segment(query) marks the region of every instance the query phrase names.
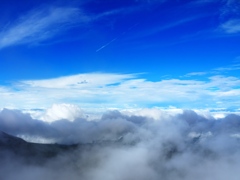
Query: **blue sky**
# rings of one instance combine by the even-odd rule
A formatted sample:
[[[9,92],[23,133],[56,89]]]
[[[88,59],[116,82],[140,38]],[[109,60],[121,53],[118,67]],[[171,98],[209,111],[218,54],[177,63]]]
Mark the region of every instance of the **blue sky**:
[[[108,108],[167,107],[209,109],[222,109],[234,111],[239,111],[240,95],[240,4],[239,0],[127,0],[104,0],[44,1],[30,1],[2,0],[0,9],[1,13],[0,22],[0,93],[1,99],[0,108],[8,107],[15,108],[46,108],[55,103],[65,103],[76,104],[82,107]]]

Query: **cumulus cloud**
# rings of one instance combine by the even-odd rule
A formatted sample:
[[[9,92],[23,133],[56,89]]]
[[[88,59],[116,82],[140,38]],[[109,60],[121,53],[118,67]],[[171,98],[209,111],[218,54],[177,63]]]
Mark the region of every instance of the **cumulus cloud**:
[[[83,113],[83,112],[78,106],[70,104],[53,104],[51,108],[46,110],[46,112],[42,115],[41,120],[43,120],[47,122],[52,122],[58,120],[63,119],[71,121],[73,121],[78,118],[82,118],[84,116]]]
[[[155,180],[159,179],[172,180],[182,179],[186,180],[197,179],[216,179],[223,180],[227,178],[235,180],[240,178],[238,171],[240,157],[239,144],[239,136],[240,116],[234,114],[230,114],[223,118],[215,119],[212,115],[205,116],[192,110],[173,111],[155,110],[149,110],[149,117],[146,110],[140,111],[121,112],[117,111],[109,111],[103,114],[102,117],[94,121],[89,121],[83,118],[78,118],[73,121],[65,120],[59,120],[49,123],[34,119],[28,115],[16,110],[11,110],[5,109],[0,112],[0,126],[1,130],[12,134],[19,135],[39,136],[51,138],[56,142],[73,143],[83,143],[77,149],[61,154],[54,158],[48,160],[42,165],[28,163],[13,155],[7,155],[1,152],[1,165],[5,164],[1,169],[0,177],[7,180],[19,178],[28,180],[34,177],[38,179],[53,179],[51,178],[63,179],[70,178],[74,180],[80,178],[88,180],[103,179],[138,179],[142,180],[149,179]],[[10,172],[14,166],[15,173]],[[156,114],[156,117],[150,114]]]
[[[149,131],[154,131],[158,128],[164,128],[165,130],[169,128],[180,128],[180,130],[183,126],[187,133],[193,132],[196,133],[211,132],[212,134],[225,133],[229,135],[238,133],[238,126],[240,125],[239,116],[235,114],[229,114],[222,118],[215,119],[210,112],[205,112],[189,110],[173,109],[168,110],[158,109],[126,110],[120,111],[114,110],[103,113],[102,116],[94,120],[89,120],[87,116],[80,109],[73,105],[62,104],[64,105],[53,105],[53,107],[46,111],[47,113],[51,111],[55,113],[61,111],[59,116],[52,116],[56,119],[47,122],[43,120],[33,119],[29,114],[16,110],[3,109],[0,113],[1,130],[14,135],[21,135],[55,139],[56,142],[76,143],[83,142],[89,142],[103,140],[115,140],[130,133],[143,132],[150,128]],[[69,112],[75,112],[76,117],[69,116]],[[167,133],[174,134],[172,130]]]
[[[74,106],[66,105],[54,105],[53,107],[45,112],[47,113],[42,115],[42,120],[33,119],[29,114],[23,113],[19,110],[15,110],[3,109],[0,113],[0,126],[2,131],[21,137],[34,141],[34,139],[38,140],[47,139],[55,140],[55,142],[71,144],[76,143],[85,142],[90,142],[100,140],[113,140],[117,139],[127,130],[133,128],[133,124],[125,120],[117,113],[116,115],[111,113],[109,114],[105,114],[102,119],[97,120],[93,121],[89,121],[87,118],[83,118],[82,112]],[[69,116],[69,112],[75,112],[76,117],[73,117],[74,114]],[[63,110],[58,116],[55,114],[61,110]],[[53,117],[45,117],[50,114]],[[48,118],[47,122],[44,118]],[[116,118],[114,117],[119,115],[120,116]]]

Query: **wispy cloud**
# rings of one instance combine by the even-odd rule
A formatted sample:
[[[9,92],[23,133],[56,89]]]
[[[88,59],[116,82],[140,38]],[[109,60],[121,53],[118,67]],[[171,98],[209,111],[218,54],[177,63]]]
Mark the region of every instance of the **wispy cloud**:
[[[235,33],[239,33],[240,31],[240,19],[232,19],[226,22],[221,25],[221,29],[225,31],[224,32],[231,34]]]
[[[222,22],[219,27],[224,32],[228,34],[232,34],[239,33],[240,31],[240,16],[239,11],[240,13],[240,4],[238,0],[223,0],[222,2],[221,0],[222,6],[220,9],[219,16],[221,22]]]
[[[226,72],[227,71],[240,70],[240,63],[239,65],[228,67],[222,67],[214,69],[217,71],[225,71]]]
[[[240,69],[240,64],[238,58],[240,57],[236,57],[232,64],[220,67],[215,68],[208,71],[196,72],[194,72],[188,73],[181,77],[185,77],[202,76],[207,76],[219,74],[224,74],[229,72],[230,71],[236,71]]]
[[[145,37],[155,35],[164,31],[179,27],[187,24],[198,20],[203,18],[209,16],[209,14],[202,14],[191,17],[187,17],[183,18],[170,22],[160,25],[153,26],[152,28],[148,28],[147,30],[144,30],[138,33],[134,36],[134,38]]]
[[[224,19],[230,15],[234,14],[235,15],[239,15],[240,6],[238,5],[240,5],[238,0],[216,0],[216,2],[220,2],[222,5],[221,9],[220,10],[220,18],[223,19]]]
[[[190,73],[186,73],[188,74],[184,75],[185,77],[198,76],[206,75],[208,73],[206,72],[192,72]]]
[[[214,71],[223,72],[233,71],[238,70],[240,69],[240,63],[235,60],[236,64],[235,62],[234,64],[223,67],[219,67],[212,70]]]
[[[216,12],[221,23],[217,26],[217,28],[222,30],[225,33],[230,34],[239,33],[240,31],[240,18],[239,20],[240,5],[238,0],[198,0],[190,3],[191,6],[199,6],[208,5],[212,3],[214,3],[213,6],[218,4],[219,8],[218,12]]]
[[[0,48],[2,48],[18,44],[33,43],[37,43],[52,37],[65,30],[71,26],[77,23],[81,22],[85,22],[89,20],[89,17],[85,16],[78,8],[66,7],[68,8],[56,7],[52,7],[50,8],[46,8],[36,9],[21,17],[15,22],[12,23],[9,27],[4,30],[0,32]]]
[[[47,40],[56,36],[71,28],[83,26],[84,27],[88,26],[87,22],[88,23],[97,21],[103,18],[110,17],[117,14],[128,14],[133,13],[144,8],[141,4],[136,6],[116,9],[94,14],[84,10],[84,8],[79,5],[79,7],[62,7],[46,6],[39,8],[34,9],[24,15],[20,16],[16,21],[12,22],[1,31],[0,32],[0,49],[10,46],[22,44],[37,44],[42,41]],[[105,45],[98,49],[100,50],[108,45],[108,42],[106,45]],[[118,38],[114,38],[110,43],[115,40]]]

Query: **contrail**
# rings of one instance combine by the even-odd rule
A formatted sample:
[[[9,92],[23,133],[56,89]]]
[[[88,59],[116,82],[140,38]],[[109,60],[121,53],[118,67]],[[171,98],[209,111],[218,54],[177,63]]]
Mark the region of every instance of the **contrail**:
[[[117,37],[113,39],[104,45],[100,47],[100,48],[95,51],[98,52],[106,47],[116,40],[121,36],[128,32],[129,31],[134,27],[140,23],[137,23],[135,24],[129,28],[125,31],[123,32]]]
[[[102,46],[98,49],[95,51],[97,52],[101,50],[109,45],[116,40],[118,39],[116,38],[113,39],[109,42],[106,44]]]

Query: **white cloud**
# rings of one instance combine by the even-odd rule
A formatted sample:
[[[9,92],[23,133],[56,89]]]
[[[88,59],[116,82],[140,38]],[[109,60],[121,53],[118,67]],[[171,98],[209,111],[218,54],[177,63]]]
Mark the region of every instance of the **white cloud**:
[[[120,110],[121,113],[130,117],[131,116],[138,116],[150,118],[156,120],[166,120],[171,118],[173,116],[182,113],[183,111],[182,109],[172,108],[174,107],[170,107],[168,108],[164,108],[166,109],[160,108],[152,108],[132,109]]]
[[[232,19],[228,21],[221,25],[221,28],[227,33],[231,34],[235,33],[239,33],[240,31],[240,19]]]
[[[220,67],[214,68],[208,71],[196,72],[191,72],[184,75],[181,77],[185,77],[200,76],[204,76],[206,77],[210,75],[216,75],[220,74],[227,73],[230,71],[235,71],[240,69],[239,57],[235,57],[232,63],[232,64],[227,65]]]
[[[0,48],[2,48],[18,44],[31,43],[29,44],[37,43],[44,40],[52,37],[68,28],[68,27],[80,22],[86,22],[89,20],[88,17],[83,14],[79,9],[70,7],[66,8],[56,7],[51,7],[49,8],[44,8],[32,10],[31,12],[26,15],[21,17],[8,28],[0,32]]]
[[[0,157],[0,161],[2,165],[1,179],[22,179],[26,180],[57,179],[61,180],[70,179],[75,180],[79,179],[94,180],[102,179],[106,180],[119,179],[133,179],[144,180],[148,179],[157,180],[161,179],[168,180],[175,180],[180,179],[189,180],[196,179],[194,180],[211,179],[224,180],[228,179],[235,180],[239,180],[240,152],[240,147],[239,142],[240,132],[239,128],[240,122],[240,116],[234,114],[230,114],[224,118],[216,119],[211,116],[207,118],[196,112],[189,110],[183,110],[179,113],[167,111],[161,111],[158,121],[150,119],[148,115],[158,114],[158,110],[154,109],[149,111],[143,110],[136,111],[135,115],[126,115],[118,111],[112,111],[104,113],[103,116],[96,121],[88,121],[83,118],[72,121],[64,120],[60,120],[48,123],[34,119],[20,111],[4,109],[0,113],[0,141],[4,143],[4,137],[2,131],[18,136],[30,141],[48,143],[80,143],[79,146],[64,152],[62,150],[57,156],[44,158],[43,152],[50,152],[45,150],[46,146],[36,146],[28,151],[24,148],[33,147],[29,144],[18,146],[17,153],[11,154],[1,150]],[[32,156],[27,156],[30,151]],[[36,154],[32,152],[41,152]]]
[[[197,134],[214,134],[219,133],[234,134],[239,133],[238,124],[240,124],[240,116],[230,113],[223,118],[215,119],[211,114],[211,112],[176,109],[160,109],[156,108],[150,109],[142,109],[118,111],[116,110],[112,111],[102,112],[100,117],[93,121],[89,121],[86,116],[84,117],[83,112],[76,105],[59,104],[61,105],[55,105],[46,111],[45,115],[49,115],[48,118],[54,118],[54,121],[50,122],[45,120],[33,119],[30,115],[17,110],[4,109],[0,111],[0,130],[33,141],[45,141],[49,140],[57,142],[73,143],[86,142],[90,142],[98,140],[116,140],[122,136],[125,136],[135,141],[133,138],[142,139],[148,138],[154,135],[162,135],[158,138],[166,138],[176,136],[174,130],[181,131],[188,134],[194,133]],[[146,137],[137,136],[133,137],[129,137],[132,133],[137,134],[139,133]]]
[[[167,79],[161,79],[158,81],[152,81],[140,78],[144,74],[125,74],[103,73],[90,73],[88,74],[81,74],[56,78],[39,80],[27,80],[16,82],[9,86],[1,88],[1,98],[0,107],[28,109],[40,108],[45,109],[53,104],[69,103],[78,105],[84,109],[97,109],[120,108],[137,108],[153,106],[167,107],[172,106],[184,108],[235,108],[240,101],[235,97],[240,95],[239,85],[240,81],[239,77],[218,75],[206,77],[203,79]]]
[[[190,73],[186,73],[188,74],[184,75],[185,77],[198,76],[206,75],[208,73],[206,72],[192,72]]]
[[[125,80],[128,79],[134,78],[134,74],[114,74],[94,73],[91,73],[87,74],[81,74],[56,78],[44,80],[39,80],[21,81],[22,85],[28,85],[32,87],[47,88],[71,88],[69,89],[76,88],[91,88],[104,86],[113,84],[118,83],[120,83]]]
[[[57,120],[65,119],[66,120],[73,121],[78,118],[86,118],[82,111],[78,106],[71,104],[53,104],[51,108],[47,109],[46,112],[44,112],[40,118],[42,120],[46,122],[53,122]]]
[[[238,70],[240,69],[240,64],[238,63],[236,64],[235,64],[225,67],[220,67],[213,70],[217,71],[221,71],[224,72]]]

